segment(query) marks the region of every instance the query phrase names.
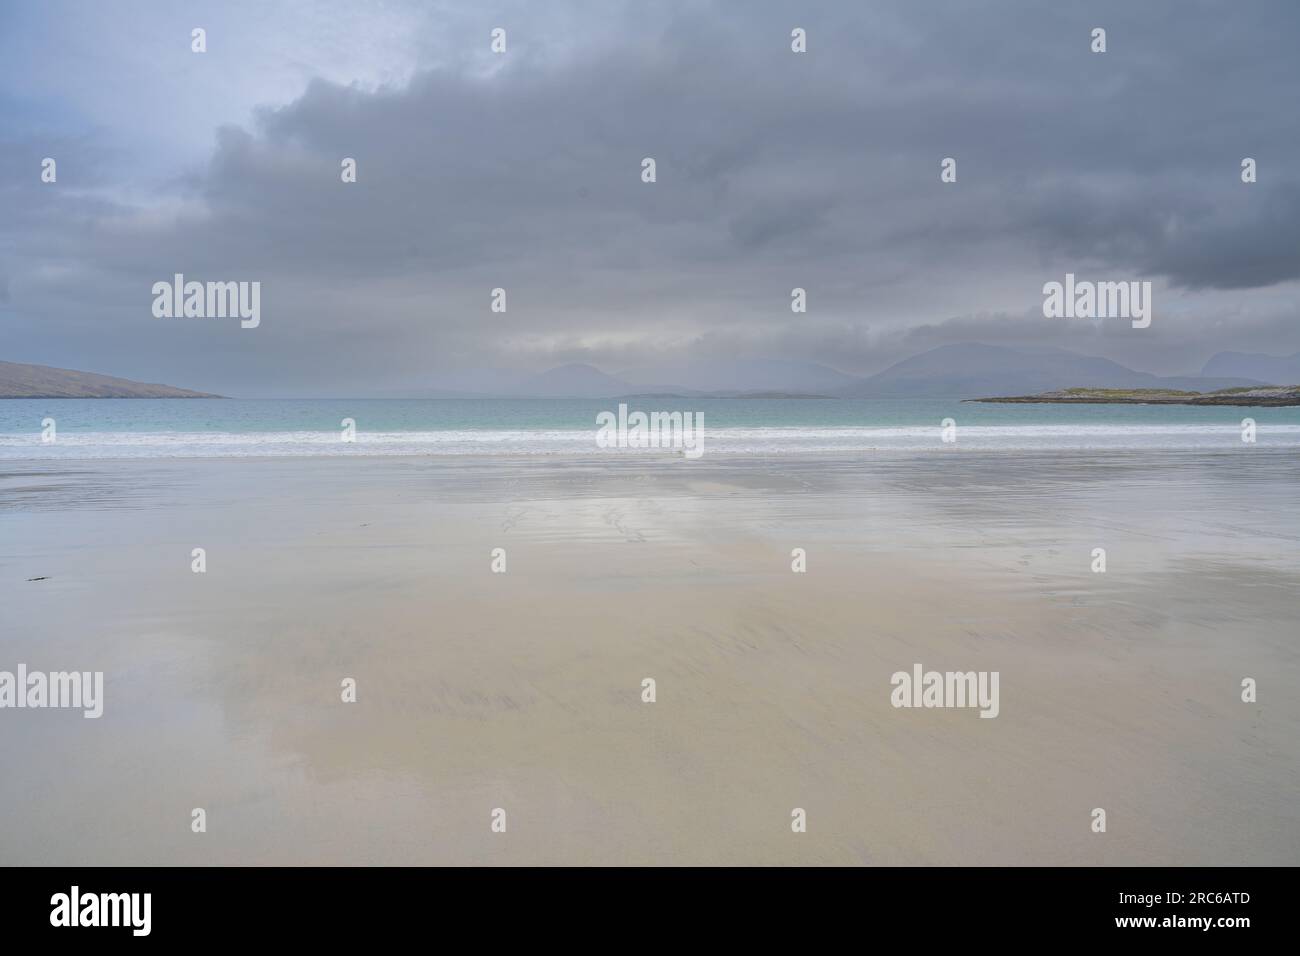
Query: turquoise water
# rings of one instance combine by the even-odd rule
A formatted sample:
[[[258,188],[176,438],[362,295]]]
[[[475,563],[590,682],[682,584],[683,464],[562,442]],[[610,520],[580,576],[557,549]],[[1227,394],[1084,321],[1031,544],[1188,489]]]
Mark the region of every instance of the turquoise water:
[[[0,400],[0,459],[260,455],[411,454],[587,454],[595,452],[596,415],[619,407],[612,400],[153,400]],[[1257,422],[1257,445],[1300,446],[1300,409],[1117,405],[987,405],[948,400],[679,399],[645,398],[628,401],[631,411],[694,413],[702,424],[705,449],[717,453],[767,454],[934,447],[941,444],[940,426],[947,417],[956,421],[956,445],[992,448],[1044,448],[1241,447],[1242,419],[1249,417]],[[356,442],[341,440],[343,419],[355,420]],[[42,441],[42,421],[54,419],[54,442]]]

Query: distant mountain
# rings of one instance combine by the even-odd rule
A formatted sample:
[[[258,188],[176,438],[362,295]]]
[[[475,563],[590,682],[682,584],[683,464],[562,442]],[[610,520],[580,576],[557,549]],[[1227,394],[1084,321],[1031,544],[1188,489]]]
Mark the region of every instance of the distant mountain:
[[[1071,388],[1161,388],[1202,391],[1262,384],[1259,380],[1240,377],[1213,378],[1195,377],[1165,377],[1133,370],[1107,359],[1081,355],[1062,349],[1022,350],[976,343],[961,343],[938,347],[904,360],[837,393],[845,397],[941,397],[972,398],[1033,394]]]
[[[1291,385],[1300,384],[1300,353],[1287,356],[1273,356],[1234,352],[1222,352],[1215,355],[1207,362],[1202,371],[1203,376],[1232,376],[1248,378],[1275,385]]]
[[[863,380],[826,366],[791,360],[701,360],[679,364],[649,365],[610,375],[590,365],[578,363],[559,366],[502,389],[495,394],[534,398],[721,397],[829,396],[875,398],[951,397],[974,398],[1037,394],[1071,388],[1158,388],[1205,392],[1226,388],[1256,386],[1267,383],[1248,376],[1163,376],[1137,371],[1104,358],[1081,355],[1060,348],[1018,349],[974,343],[944,345],[899,362]]]
[[[608,398],[640,391],[638,387],[609,375],[590,365],[574,363],[557,367],[527,379],[511,390],[513,394],[525,397],[560,398]]]
[[[734,394],[764,392],[829,394],[857,383],[860,379],[824,365],[802,361],[778,359],[751,359],[709,360],[702,359],[678,364],[652,364],[619,371],[618,378],[637,383],[639,391],[669,391],[683,393],[700,393],[717,392]],[[673,382],[675,387],[647,387],[647,382]]]
[[[148,384],[99,374],[27,364],[0,362],[0,398],[218,398],[222,397],[158,384]]]

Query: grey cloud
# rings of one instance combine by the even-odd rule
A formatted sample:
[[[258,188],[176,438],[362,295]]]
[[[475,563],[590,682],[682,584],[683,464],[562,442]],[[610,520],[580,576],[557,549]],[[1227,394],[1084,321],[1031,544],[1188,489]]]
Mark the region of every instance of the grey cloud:
[[[1271,351],[1300,349],[1300,332],[1282,322],[1300,265],[1300,178],[1286,164],[1298,145],[1290,101],[1300,70],[1288,46],[1300,13],[1291,3],[1261,3],[1228,13],[1213,4],[1102,3],[1085,10],[1026,3],[756,4],[715,3],[510,5],[507,58],[467,53],[417,71],[408,84],[373,89],[316,78],[294,100],[260,107],[243,125],[218,127],[210,160],[162,184],[98,177],[93,190],[51,195],[10,178],[31,172],[8,156],[41,151],[40,131],[19,128],[2,164],[0,267],[12,280],[3,318],[25,360],[88,367],[198,388],[242,393],[437,385],[440,371],[507,366],[532,371],[570,359],[616,368],[691,354],[800,358],[863,373],[931,344],[972,339],[1062,345],[1171,373],[1197,367],[1213,351],[1276,335]],[[1040,285],[1066,271],[1152,279],[1176,306],[1146,339],[1042,319]],[[253,335],[211,326],[162,326],[148,315],[149,284],[178,271],[201,278],[261,279],[265,325]],[[1236,173],[1243,154],[1260,159],[1261,182],[1246,187]],[[796,57],[787,46],[792,25],[808,28],[810,53]],[[1110,53],[1087,53],[1088,29],[1108,26]],[[809,289],[810,313],[790,314],[789,288]],[[938,183],[939,159],[958,158],[958,184]],[[488,291],[507,287],[510,312],[489,314]],[[340,184],[339,161],[356,157],[360,181]],[[641,157],[657,158],[659,182],[640,183]],[[421,14],[436,33],[438,10]]]

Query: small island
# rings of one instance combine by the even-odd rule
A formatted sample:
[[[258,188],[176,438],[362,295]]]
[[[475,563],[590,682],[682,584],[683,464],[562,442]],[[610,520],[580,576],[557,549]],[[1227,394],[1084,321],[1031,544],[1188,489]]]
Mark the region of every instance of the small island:
[[[44,366],[0,361],[0,399],[16,399],[183,398],[187,399],[218,398],[222,396],[153,383],[145,383],[94,373]]]
[[[990,403],[1114,404],[1167,404],[1233,406],[1300,406],[1300,386],[1259,386],[1230,388],[1207,392],[1183,391],[1171,389],[1157,389],[1073,388],[1047,392],[1034,395],[967,399],[963,401]]]

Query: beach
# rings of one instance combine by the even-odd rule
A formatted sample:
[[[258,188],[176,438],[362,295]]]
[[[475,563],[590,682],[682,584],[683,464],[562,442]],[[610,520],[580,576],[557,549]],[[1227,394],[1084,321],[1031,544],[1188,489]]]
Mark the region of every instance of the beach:
[[[0,666],[104,671],[103,717],[49,709],[0,712],[0,861],[9,864],[1008,864],[1295,864],[1300,861],[1300,712],[1294,620],[1300,569],[1299,457],[1294,450],[1006,453],[944,448],[921,453],[755,459],[635,455],[618,458],[256,458],[6,462],[0,474]],[[1000,673],[1000,712],[892,707],[890,677],[915,665]],[[1242,679],[1258,681],[1258,702],[1242,702]],[[1106,833],[1092,832],[1093,808],[1106,809]],[[806,833],[791,832],[794,809],[806,811]],[[192,832],[193,808],[206,811],[206,832]],[[1092,571],[1094,548],[1106,549],[1106,572]],[[793,549],[805,550],[806,572],[792,572]],[[356,681],[356,702],[341,700],[346,678]],[[193,572],[193,549],[204,549],[206,571]],[[509,821],[503,834],[490,826],[498,807]],[[644,679],[655,680],[655,702],[643,702]],[[505,573],[493,572],[494,549],[504,549]]]

